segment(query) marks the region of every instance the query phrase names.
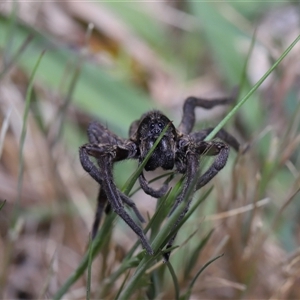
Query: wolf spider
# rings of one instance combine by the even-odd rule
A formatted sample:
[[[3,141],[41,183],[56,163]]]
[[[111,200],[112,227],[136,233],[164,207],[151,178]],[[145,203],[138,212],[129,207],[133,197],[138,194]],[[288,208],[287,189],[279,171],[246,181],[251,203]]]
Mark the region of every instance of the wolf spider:
[[[229,153],[229,145],[238,151],[240,145],[234,137],[222,129],[215,136],[221,140],[203,141],[214,128],[209,128],[196,132],[191,133],[195,123],[195,107],[210,109],[218,105],[230,104],[235,98],[228,98],[208,100],[189,96],[184,103],[182,120],[177,130],[173,124],[162,112],[155,110],[143,114],[140,119],[133,122],[129,130],[129,139],[123,139],[111,132],[104,126],[97,122],[92,122],[87,129],[89,142],[81,147],[79,151],[81,164],[85,171],[100,184],[100,188],[96,213],[91,236],[94,238],[98,229],[103,211],[108,203],[112,208],[131,228],[138,236],[143,246],[149,255],[155,254],[142,229],[130,216],[124,209],[124,203],[131,207],[140,221],[146,222],[138,210],[133,201],[116,187],[113,177],[113,163],[127,159],[137,159],[140,165],[163,130],[168,124],[167,130],[145,166],[145,171],[152,171],[160,167],[165,170],[174,170],[186,176],[180,193],[176,200],[170,213],[171,214],[185,198],[193,179],[197,176],[199,169],[199,160],[201,155],[215,156],[214,162],[203,175],[199,177],[193,188],[195,192],[206,184],[225,166]],[[139,176],[139,183],[144,192],[156,198],[162,197],[168,191],[168,183],[164,184],[160,189],[156,190],[149,186],[142,172]],[[191,199],[189,200],[184,211],[180,215],[179,219],[173,226],[177,226],[188,210]],[[98,167],[90,160],[89,155],[97,159]],[[167,244],[167,249],[172,246],[175,236]],[[165,260],[169,259],[170,251],[164,255]]]

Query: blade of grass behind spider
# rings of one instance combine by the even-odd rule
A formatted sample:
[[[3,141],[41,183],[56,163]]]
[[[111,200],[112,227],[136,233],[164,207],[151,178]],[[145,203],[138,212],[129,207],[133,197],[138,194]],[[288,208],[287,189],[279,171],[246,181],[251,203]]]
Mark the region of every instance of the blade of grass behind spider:
[[[140,174],[144,168],[146,164],[150,158],[155,149],[163,137],[164,134],[167,130],[169,126],[169,123],[163,130],[148,153],[143,161],[139,166],[136,171],[132,174],[125,184],[122,190],[127,196],[134,185]]]
[[[150,241],[153,241],[160,229],[161,225],[165,220],[169,213],[174,203],[174,199],[176,199],[180,192],[184,180],[184,176],[182,176],[182,177],[175,185],[169,193],[164,197],[158,200],[158,206],[156,212],[149,223],[149,227],[151,228],[151,234]]]
[[[189,286],[187,291],[184,296],[179,299],[183,300],[187,300],[190,299],[190,296],[193,288],[195,284],[197,279],[202,272],[213,262],[223,256],[225,254],[222,254],[210,260],[205,264],[204,265],[197,273],[191,282]]]
[[[300,34],[290,45],[276,61],[273,65],[261,78],[251,89],[244,97],[241,101],[236,104],[233,108],[225,117],[214,129],[205,139],[205,141],[208,141],[212,139],[215,135],[229,120],[238,110],[250,97],[258,88],[265,80],[274,70],[281,62],[293,48],[299,41],[300,39]]]
[[[90,300],[91,284],[91,278],[92,260],[92,252],[93,240],[91,239],[91,235],[89,235],[89,239],[88,256],[88,265],[87,270],[88,268],[87,281],[87,285],[86,290],[87,288],[86,299],[89,300]]]
[[[9,107],[9,108],[5,115],[4,119],[2,123],[0,135],[0,159],[1,159],[4,143],[5,138],[9,125],[9,121],[12,109],[12,107]]]
[[[172,203],[177,196],[180,189],[180,187],[183,181],[183,178],[177,182],[170,192],[169,192],[163,197],[159,200],[159,204],[153,216],[148,223],[144,230],[146,234],[150,228],[154,231],[157,230],[152,226],[157,226],[158,222],[160,225],[165,218],[169,211],[168,208],[169,207],[168,203]],[[138,246],[139,242],[137,240],[137,242],[128,253],[126,257],[127,259],[131,257]],[[153,240],[154,235],[152,233],[151,236],[150,240]]]
[[[178,224],[176,228],[173,228],[162,243],[162,244],[164,247],[171,238],[181,227],[189,218],[203,201],[205,201],[211,192],[213,188],[212,186],[211,188],[204,193],[192,206],[188,211],[181,221]]]
[[[192,270],[194,266],[195,266],[201,251],[207,243],[211,236],[214,230],[215,229],[211,229],[205,237],[201,240],[200,241],[197,247],[196,247],[191,255],[189,255],[189,258],[185,266],[184,272],[184,276],[185,278],[189,278],[190,277],[190,273]]]
[[[140,262],[134,274],[130,279],[128,283],[121,294],[119,299],[130,299],[132,294],[138,289],[140,288],[139,283],[146,271],[155,260],[161,256],[161,253],[157,250],[161,247],[161,242],[164,241],[165,237],[168,233],[172,227],[172,226],[178,218],[184,209],[186,204],[184,200],[177,208],[168,220],[156,237],[151,246],[154,250],[156,254],[152,256],[146,254]]]
[[[151,245],[153,249],[156,254],[155,256],[150,256],[146,254],[142,260],[137,268],[135,274],[131,278],[128,284],[120,296],[120,299],[129,299],[132,294],[135,290],[139,288],[139,283],[145,272],[148,268],[157,258],[161,256],[161,254],[158,250],[163,248],[165,245],[173,235],[170,235],[170,232],[173,232],[173,228],[179,217],[182,213],[186,206],[194,191],[194,187],[197,181],[199,175],[195,176],[183,200],[166,222],[152,242]],[[177,230],[183,225],[183,221],[174,229]]]
[[[108,291],[115,282],[126,270],[130,268],[137,267],[143,257],[141,251],[136,257],[132,257],[134,253],[139,245],[139,241],[136,242],[127,254],[119,268],[109,276],[106,280],[105,286],[103,287],[101,296],[104,298]],[[167,215],[167,211],[169,211],[165,202],[169,202],[168,197],[172,201],[177,195],[179,190],[182,183],[181,179],[165,196],[158,200],[159,204],[153,216],[148,223],[144,230],[146,234],[150,228],[152,229],[151,234],[153,229],[153,226],[160,222],[161,223],[164,218],[162,217]],[[151,235],[150,242],[156,235]]]
[[[0,205],[0,212],[4,206],[6,202],[6,200],[4,200]]]
[[[172,278],[174,286],[175,294],[175,299],[178,300],[179,300],[180,291],[179,284],[176,274],[174,270],[174,269],[169,261],[168,262],[167,260],[166,265],[168,268]]]

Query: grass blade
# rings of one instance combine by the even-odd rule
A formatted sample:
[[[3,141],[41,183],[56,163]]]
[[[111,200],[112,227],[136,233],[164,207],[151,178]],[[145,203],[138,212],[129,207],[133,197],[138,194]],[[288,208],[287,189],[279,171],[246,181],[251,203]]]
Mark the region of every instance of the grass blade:
[[[21,197],[22,190],[23,174],[24,165],[23,156],[23,152],[25,141],[27,129],[27,121],[30,107],[32,91],[33,87],[34,78],[37,70],[45,51],[43,51],[37,61],[35,65],[29,80],[29,83],[26,95],[25,104],[25,108],[23,118],[23,122],[21,135],[20,139],[19,160],[19,165],[18,186],[18,195],[16,204],[16,208],[15,219],[18,214]]]
[[[264,81],[274,70],[281,62],[299,41],[300,39],[300,34],[290,45],[277,60],[273,65],[261,78],[244,97],[241,101],[236,104],[233,108],[225,117],[214,129],[205,139],[205,141],[208,141],[212,139],[215,135],[233,116],[238,110],[250,97],[258,88]]]
[[[87,285],[87,290],[86,299],[89,300],[90,300],[91,282],[91,277],[92,259],[93,240],[91,239],[91,235],[89,235],[89,239],[88,256],[88,268]]]
[[[211,236],[214,230],[213,228],[212,230],[210,230],[208,234],[203,238],[190,256],[190,258],[185,267],[185,272],[184,270],[185,277],[189,277],[189,275],[193,268],[196,264],[198,258],[201,251],[207,243]]]
[[[210,264],[224,255],[225,254],[222,254],[210,260],[206,263],[204,265],[197,273],[190,284],[188,289],[183,299],[186,300],[188,300],[189,299],[193,288],[196,281],[199,276]]]
[[[165,132],[168,130],[169,126],[169,123],[163,130],[160,135],[157,139],[152,147],[143,161],[136,170],[127,181],[125,184],[123,189],[122,189],[126,195],[128,195],[133,186],[150,158],[155,149],[163,137]]]
[[[4,206],[6,202],[6,200],[4,200],[0,205],[0,212]]]
[[[125,284],[130,274],[130,271],[128,271],[120,288],[118,291],[118,292],[115,298],[114,298],[115,300],[119,299],[119,296],[122,291]]]
[[[106,218],[94,241],[93,242],[91,254],[93,261],[96,256],[107,240],[107,237],[111,231],[113,227],[113,222],[115,219],[116,215],[114,214],[109,214]],[[88,266],[89,260],[89,253],[86,253],[76,269],[71,275],[57,292],[54,296],[53,299],[61,299],[61,298],[68,290],[82,275],[85,271]]]
[[[167,261],[166,264],[169,270],[174,284],[175,294],[175,299],[178,300],[179,298],[179,290],[180,292],[178,280],[176,275],[174,269],[169,261]]]

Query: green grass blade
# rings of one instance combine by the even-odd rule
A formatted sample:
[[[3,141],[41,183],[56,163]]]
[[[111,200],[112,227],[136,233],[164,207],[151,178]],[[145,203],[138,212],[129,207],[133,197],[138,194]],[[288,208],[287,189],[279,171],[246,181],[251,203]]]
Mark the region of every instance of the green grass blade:
[[[204,265],[197,273],[191,282],[187,291],[183,299],[186,300],[188,300],[190,297],[192,290],[197,279],[202,272],[212,263],[216,260],[223,256],[225,254],[222,254],[210,260],[206,263]]]
[[[261,78],[252,88],[244,97],[241,101],[236,104],[233,108],[225,117],[214,129],[206,138],[205,141],[208,141],[212,139],[215,135],[231,118],[238,110],[250,97],[258,88],[264,81],[274,70],[281,62],[293,48],[299,41],[300,39],[300,34],[290,45],[277,60],[273,65]]]
[[[10,60],[6,62],[5,66],[3,68],[0,73],[0,81],[2,80],[5,75],[16,63],[19,59],[22,54],[23,54],[25,50],[32,40],[34,35],[30,34],[28,36],[16,52]]]
[[[118,292],[115,298],[114,298],[115,300],[119,299],[120,293],[121,293],[128,278],[130,274],[130,272],[128,271],[120,288],[118,291]]]
[[[161,253],[158,251],[162,243],[172,227],[184,209],[187,204],[183,201],[177,208],[167,221],[154,240],[151,245],[156,254],[155,256],[150,256],[146,254],[140,263],[134,275],[130,279],[128,284],[120,295],[120,299],[130,299],[133,292],[139,288],[139,283],[143,276],[145,272],[152,262],[154,262],[157,258],[161,256]]]
[[[215,229],[213,229],[209,231],[209,232],[200,242],[193,252],[190,256],[188,261],[185,267],[185,269],[184,273],[186,278],[190,276],[189,275],[193,268],[196,264],[198,258],[201,251],[207,243],[211,236],[214,230]]]
[[[184,217],[178,224],[176,227],[177,228],[173,228],[162,243],[162,244],[164,247],[167,243],[173,236],[183,225],[189,218],[203,201],[208,197],[211,192],[213,188],[212,186],[211,188],[204,193],[195,203],[188,211]]]
[[[28,88],[26,94],[25,102],[25,106],[23,118],[22,130],[20,139],[19,160],[19,164],[18,185],[18,195],[15,209],[15,213],[14,220],[16,220],[19,210],[20,203],[22,190],[23,176],[24,163],[23,158],[23,152],[25,141],[27,129],[27,122],[30,106],[34,80],[35,75],[42,58],[45,52],[44,50],[40,55],[35,65],[29,80],[29,83]]]
[[[165,133],[168,129],[169,127],[169,123],[163,130],[160,135],[157,139],[152,147],[143,161],[136,170],[127,181],[122,189],[125,194],[128,195],[133,186],[138,178],[140,174],[144,168],[146,164],[150,158],[155,149],[163,137]]]
[[[169,261],[167,262],[166,263],[166,264],[169,270],[174,284],[175,294],[175,299],[178,300],[179,300],[180,291],[179,284],[176,274],[174,270],[174,269]]]
[[[182,212],[185,208],[188,200],[193,192],[194,185],[197,181],[197,177],[196,175],[190,187],[187,192],[186,196],[182,202],[168,219],[155,238],[151,244],[152,247],[156,254],[154,257],[146,254],[140,263],[135,273],[131,278],[128,284],[120,296],[120,299],[129,299],[133,292],[139,287],[139,283],[145,272],[151,263],[157,258],[161,256],[161,252],[158,250],[163,248],[168,241],[170,237],[170,231],[172,232],[173,227],[175,223],[178,219]]]
[[[92,254],[93,240],[91,239],[91,235],[89,235],[89,239],[88,256],[88,267],[87,284],[87,290],[86,299],[89,300],[90,300],[91,286],[91,278],[92,260]]]
[[[91,254],[92,256],[92,260],[94,260],[96,256],[99,252],[100,250],[107,241],[107,238],[110,234],[113,227],[113,223],[117,215],[113,214],[109,214],[106,218],[101,228],[98,233],[93,242]],[[61,299],[62,297],[68,290],[82,275],[85,271],[88,265],[89,259],[89,253],[86,253],[76,269],[71,275],[57,292],[54,296],[53,299]]]
[[[0,135],[0,159],[1,159],[4,143],[5,138],[9,125],[9,121],[12,110],[12,107],[10,107],[6,113],[3,121],[2,124]]]
[[[0,212],[4,206],[6,202],[6,200],[4,200],[0,205]]]

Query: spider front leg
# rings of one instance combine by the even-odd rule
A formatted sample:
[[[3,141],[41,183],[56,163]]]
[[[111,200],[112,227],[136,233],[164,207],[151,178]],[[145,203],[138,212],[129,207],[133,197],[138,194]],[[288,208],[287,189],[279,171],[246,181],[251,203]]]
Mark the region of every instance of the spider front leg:
[[[153,255],[153,251],[142,230],[133,220],[128,214],[123,207],[122,200],[134,209],[137,215],[141,219],[143,219],[134,204],[129,198],[118,191],[113,181],[112,167],[114,158],[120,156],[124,155],[125,148],[120,149],[117,145],[100,145],[86,144],[80,148],[80,158],[83,168],[102,186],[99,195],[98,200],[100,199],[99,203],[93,228],[93,233],[96,232],[96,227],[100,224],[101,216],[104,206],[102,205],[103,201],[102,197],[106,196],[112,208],[131,228],[139,237],[143,246],[146,250],[148,254]],[[97,159],[100,169],[96,168],[89,158],[89,154],[93,156]],[[132,153],[128,153],[129,157],[134,155]]]
[[[112,161],[111,157],[105,156],[98,158],[98,162],[101,169],[103,173],[103,181],[102,186],[107,195],[109,201],[114,212],[118,214],[131,228],[138,236],[143,246],[146,250],[149,255],[153,255],[154,253],[143,231],[133,220],[128,214],[125,210],[122,204],[120,196],[114,183],[112,179],[113,178],[112,169]]]
[[[170,213],[171,215],[174,211],[184,199],[186,196],[189,188],[191,184],[195,184],[194,192],[202,187],[210,181],[225,166],[228,158],[229,152],[229,147],[225,143],[213,141],[211,142],[198,142],[196,147],[198,155],[203,155],[216,156],[216,157],[213,163],[205,173],[198,179],[196,178],[198,182],[193,182],[193,178],[197,177],[198,167],[198,160],[193,156],[188,159],[188,168],[187,177],[185,182],[181,193],[177,199]],[[177,227],[181,220],[183,219],[189,208],[190,203],[192,199],[188,199],[186,207],[179,217],[173,227]],[[171,248],[173,244],[177,234],[175,234],[170,240],[165,248]],[[164,260],[167,261],[169,260],[170,252],[164,253]]]

